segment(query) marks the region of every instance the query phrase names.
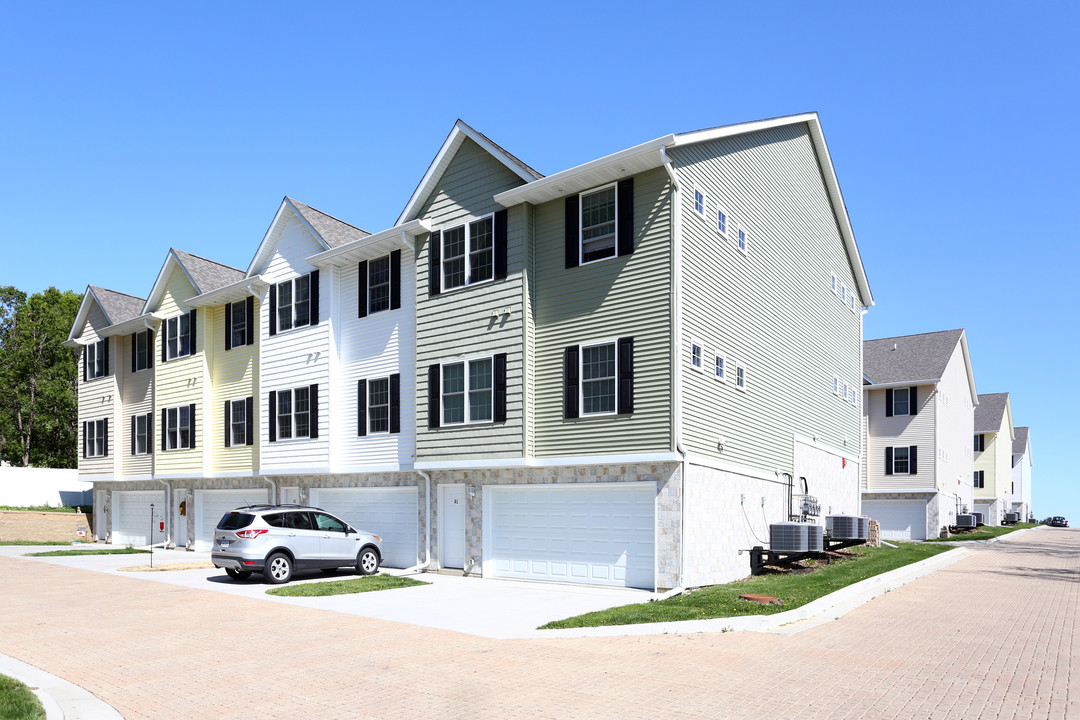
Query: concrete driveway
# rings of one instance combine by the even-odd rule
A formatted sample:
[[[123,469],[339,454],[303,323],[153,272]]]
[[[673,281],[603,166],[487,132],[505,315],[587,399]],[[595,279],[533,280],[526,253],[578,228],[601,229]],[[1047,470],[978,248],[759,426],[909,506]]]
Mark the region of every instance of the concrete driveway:
[[[130,718],[583,718],[587,717],[744,718],[1080,718],[1077,675],[1080,646],[1080,531],[1042,528],[1015,538],[974,548],[966,559],[879,597],[838,619],[790,636],[745,632],[594,638],[499,640],[187,587],[18,558],[0,557],[0,651],[85,687]]]

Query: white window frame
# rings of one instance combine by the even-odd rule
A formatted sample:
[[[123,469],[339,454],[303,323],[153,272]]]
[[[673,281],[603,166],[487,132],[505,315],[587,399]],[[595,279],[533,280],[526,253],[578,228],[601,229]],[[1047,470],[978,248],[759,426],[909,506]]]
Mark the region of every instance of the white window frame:
[[[893,446],[893,465],[892,467],[894,475],[910,475],[910,446]],[[897,464],[899,461],[897,457],[897,452],[901,450],[906,454],[904,459],[905,465],[905,471],[901,472],[897,470]]]
[[[107,456],[107,451],[105,433],[105,426],[106,418],[97,418],[85,422],[84,429],[85,436],[83,440],[84,451],[86,458],[97,458]],[[91,453],[91,444],[93,450]]]
[[[247,398],[229,400],[229,427],[228,429],[230,440],[231,447],[246,446],[247,442]],[[236,408],[238,404],[243,414],[243,419],[240,424],[241,430],[241,437],[237,439],[237,423],[235,419]]]
[[[478,217],[470,217],[445,229],[440,232],[440,248],[439,272],[440,292],[452,292],[471,286],[494,281],[495,259],[495,233],[494,212]],[[453,287],[446,287],[446,233],[463,228],[464,240],[464,283]],[[478,280],[473,280],[473,257],[477,251],[473,247],[473,226],[488,219],[491,224],[491,245],[489,250],[491,254],[490,277]]]
[[[720,352],[714,352],[714,357],[713,376],[717,381],[727,383],[727,363],[726,356]],[[718,375],[716,371],[719,364],[721,371]]]
[[[833,293],[837,295],[839,288],[839,281],[835,271],[830,274],[830,288]]]
[[[166,425],[164,429],[166,436],[166,451],[187,450],[191,449],[192,424],[190,414],[190,405],[183,405],[166,408]],[[181,429],[186,426],[181,424],[181,417],[182,413],[187,413],[187,444],[181,444]]]
[[[579,265],[585,265],[608,260],[618,256],[619,214],[618,183],[610,183],[605,185],[590,189],[579,193],[578,198],[578,255]],[[591,260],[584,260],[584,236],[585,228],[583,215],[584,211],[584,198],[607,190],[613,188],[615,191],[615,201],[614,224],[612,254]]]
[[[732,221],[730,215],[725,208],[721,206],[717,206],[716,213],[716,230],[723,238],[729,238],[730,226]],[[720,216],[722,215],[724,219],[723,228],[720,227]]]
[[[842,302],[846,303],[847,297],[847,289],[845,284],[841,282],[840,287],[839,296]]]
[[[274,409],[276,428],[275,442],[286,442],[294,440],[309,440],[312,426],[310,386],[301,386],[295,388],[291,388],[277,391],[275,401],[278,405]],[[296,433],[296,416],[301,413],[296,412],[296,398],[295,393],[300,391],[307,393],[307,410],[302,413],[307,415],[308,423],[306,434],[301,435]],[[290,407],[290,411],[287,415],[289,419],[289,438],[282,437],[281,424],[283,415],[280,411],[280,404],[284,393],[288,393]]]
[[[736,388],[744,392],[747,390],[748,380],[748,372],[746,366],[741,363],[736,363],[735,384]]]
[[[838,375],[834,375],[833,378],[833,391],[832,391],[834,395],[839,396],[840,394],[840,390],[841,384]]]
[[[367,416],[366,421],[367,435],[373,435],[390,434],[390,410],[391,406],[390,389],[390,376],[380,376],[382,377],[368,378],[366,381],[366,393],[365,404]],[[386,386],[386,405],[376,405],[372,403],[373,383],[385,382]],[[386,430],[375,430],[375,422],[372,415],[372,409],[376,407],[385,407],[386,411],[385,421],[386,425]]]
[[[735,244],[736,248],[745,256],[748,256],[751,239],[751,234],[745,226],[739,225],[736,230]]]
[[[134,432],[135,437],[133,438],[135,450],[134,455],[141,456],[150,454],[153,440],[152,434],[150,430],[152,413],[138,414],[134,416],[134,423],[135,427]],[[139,437],[141,434],[145,442],[144,448],[140,453],[139,448]],[[143,424],[142,432],[139,431],[139,421],[141,420]]]
[[[462,358],[440,363],[440,377],[439,398],[440,426],[448,427],[468,425],[489,424],[494,423],[495,369],[494,355],[482,355],[466,358]],[[471,372],[471,363],[487,360],[490,364],[491,376],[489,411],[489,417],[485,419],[473,419],[471,410],[472,406],[470,394],[475,390],[470,386]],[[445,367],[459,364],[463,366],[463,422],[450,422],[445,419],[445,399],[446,395],[445,380]]]
[[[366,304],[367,314],[373,314],[379,312],[390,310],[392,305],[391,294],[393,284],[391,255],[387,254],[369,260],[367,266],[367,276],[366,280],[367,296],[365,299]],[[372,281],[372,277],[375,270],[374,263],[386,261],[387,272],[386,277],[386,282],[377,284]],[[377,288],[381,288],[386,287],[386,306],[378,309],[373,308],[373,291]]]
[[[851,395],[851,402],[852,406],[858,408],[858,404],[857,393],[858,389],[857,386],[852,386]]]
[[[618,409],[619,387],[618,383],[619,375],[619,361],[618,338],[613,338],[604,340],[594,341],[579,344],[578,349],[578,399],[579,417],[600,417],[618,415]],[[584,402],[584,389],[586,381],[584,377],[584,353],[586,349],[609,345],[614,348],[615,369],[613,378],[615,385],[613,409],[610,411],[586,412]],[[595,379],[589,382],[596,382]]]
[[[87,349],[84,360],[86,364],[86,376],[88,381],[99,379],[105,376],[105,340],[101,339],[96,342],[87,344]]]
[[[849,394],[851,391],[850,386],[847,382],[843,382],[843,394],[842,396],[844,401],[847,402],[849,398]]]
[[[247,304],[245,300],[242,300],[231,303],[225,307],[227,310],[225,319],[228,326],[228,331],[232,349],[246,345],[248,324],[252,320],[247,315]],[[236,311],[239,306],[244,315],[244,319],[243,323],[234,323]],[[236,336],[239,328],[240,339],[238,343]]]
[[[704,364],[705,348],[701,341],[691,338],[690,341],[690,353],[689,358],[691,367],[696,371],[704,373]],[[695,348],[697,352],[696,358],[697,362],[695,365]]]
[[[700,218],[705,219],[707,216],[707,194],[700,186],[694,185],[693,192],[693,210]],[[701,206],[698,210],[698,205],[697,198],[699,194],[701,197]]]
[[[892,414],[895,417],[901,417],[910,416],[911,398],[910,388],[906,387],[893,389],[892,397],[893,401]],[[904,413],[899,413],[896,408],[897,402],[897,391],[904,391],[907,395],[907,407]]]
[[[286,280],[276,283],[277,302],[273,312],[277,312],[276,325],[278,334],[288,332],[313,325],[311,310],[312,300],[311,271]],[[307,321],[302,324],[296,324],[296,309],[297,305],[296,296],[296,282],[303,279],[307,279],[307,285],[308,297],[306,301],[307,305]],[[289,284],[290,302],[287,306],[282,304],[281,300],[282,294],[282,286]],[[282,318],[282,310],[288,306],[290,313],[289,326],[285,327]]]
[[[151,364],[154,351],[152,333],[148,330],[135,333],[133,337],[133,352],[135,356],[135,372],[139,372],[152,368]],[[140,368],[139,357],[139,345],[141,340],[145,345],[145,362]]]
[[[856,298],[854,292],[848,294],[849,299],[848,303],[852,313],[858,313],[856,302]]]
[[[165,319],[162,326],[164,331],[162,340],[166,346],[166,360],[170,361],[194,355],[195,338],[191,330],[191,318],[190,311]],[[189,339],[186,352],[182,351],[182,341],[185,336]],[[176,343],[176,350],[175,355],[170,342],[170,337],[175,337]],[[188,327],[186,332],[181,332],[181,325],[186,319]]]

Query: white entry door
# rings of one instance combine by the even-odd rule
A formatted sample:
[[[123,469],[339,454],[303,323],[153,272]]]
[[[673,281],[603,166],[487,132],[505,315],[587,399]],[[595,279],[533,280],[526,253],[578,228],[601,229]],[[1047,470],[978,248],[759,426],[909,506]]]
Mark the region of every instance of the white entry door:
[[[440,486],[441,495],[439,508],[440,528],[439,564],[441,568],[463,569],[465,565],[466,486],[461,485]]]

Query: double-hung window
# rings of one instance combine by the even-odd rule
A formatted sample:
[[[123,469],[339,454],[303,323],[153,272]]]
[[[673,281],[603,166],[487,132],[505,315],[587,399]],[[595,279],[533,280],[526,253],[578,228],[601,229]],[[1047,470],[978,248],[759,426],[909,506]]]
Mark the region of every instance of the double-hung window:
[[[248,427],[249,423],[247,399],[239,399],[226,402],[226,420],[227,424],[226,433],[226,446],[239,446],[248,444]]]
[[[703,371],[703,347],[702,343],[696,340],[691,340],[690,347],[690,358],[691,366],[696,370]]]
[[[92,420],[84,422],[84,457],[88,458],[101,457],[107,456],[108,444],[107,436],[108,430],[108,419],[102,419]]]
[[[736,243],[738,248],[744,255],[748,253],[748,251],[750,240],[749,234],[744,228],[740,227],[737,231],[737,238]]]
[[[470,423],[491,422],[493,418],[494,378],[492,356],[442,364],[442,424],[447,425]]]
[[[277,392],[277,440],[283,440],[297,438],[307,438],[310,434],[310,399],[309,388],[298,388]]]
[[[893,447],[893,474],[910,474],[910,451],[909,447]]]
[[[367,387],[368,433],[374,434],[390,432],[390,378],[368,380]]]
[[[595,191],[581,194],[580,199],[581,255],[580,260],[582,264],[615,256],[617,252],[616,243],[617,187],[613,184]]]
[[[131,450],[133,455],[144,455],[152,452],[152,414],[149,413],[132,416],[132,446]]]
[[[132,346],[132,373],[148,369],[152,366],[153,348],[153,331],[149,329],[135,333],[131,336]]]
[[[974,448],[973,448],[975,452],[980,452],[984,451],[985,447],[985,438],[984,434],[975,434],[974,437]]]
[[[706,197],[704,191],[697,187],[694,187],[694,210],[700,217],[704,218],[706,214]]]
[[[311,298],[310,275],[303,275],[277,284],[277,331],[284,331],[310,324],[310,302]]]
[[[974,471],[973,486],[975,488],[980,489],[985,487],[985,483],[984,476],[985,471],[980,470]]]
[[[368,312],[372,313],[384,310],[390,309],[391,267],[390,255],[368,261],[367,265],[368,279]]]
[[[168,408],[163,411],[164,416],[164,431],[165,435],[164,450],[171,450],[190,449],[195,447],[195,427],[194,404],[176,407]]]
[[[735,379],[735,384],[738,389],[745,391],[747,386],[747,368],[741,364],[736,364]]]
[[[400,433],[400,374],[394,374],[387,377],[358,380],[357,397],[357,436],[365,436],[375,434],[388,434]]]
[[[104,377],[107,373],[107,361],[108,347],[107,338],[97,342],[89,344],[85,346],[85,379],[90,380]]]
[[[581,375],[581,407],[583,416],[590,415],[612,414],[616,413],[617,359],[617,349],[615,341],[599,344],[582,346],[581,351],[582,370]]]
[[[726,210],[722,208],[717,208],[717,231],[723,236],[727,237],[728,233],[729,216]]]
[[[494,237],[493,216],[489,216],[443,231],[441,236],[442,248],[442,290],[449,290],[493,279],[494,261]]]
[[[565,418],[571,418],[634,413],[634,339],[630,337],[615,339],[570,346],[564,350],[564,402]]]
[[[726,364],[725,357],[719,353],[714,356],[714,375],[716,379],[722,381],[726,380]]]
[[[165,360],[171,360],[191,355],[194,351],[196,310],[191,310],[190,312],[164,320],[165,328],[165,339],[166,349]]]
[[[910,392],[909,388],[895,388],[892,392],[892,414],[895,416],[907,416],[910,412]]]

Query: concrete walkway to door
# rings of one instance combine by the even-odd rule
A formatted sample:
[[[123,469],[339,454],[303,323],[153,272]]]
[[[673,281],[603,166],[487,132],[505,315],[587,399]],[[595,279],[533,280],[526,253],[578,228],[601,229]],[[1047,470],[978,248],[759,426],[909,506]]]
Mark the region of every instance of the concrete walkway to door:
[[[1032,718],[1062,720],[1080,717],[1080,683],[1075,682],[1080,652],[1080,530],[1040,528],[1016,538],[971,549],[968,558],[881,596],[836,620],[790,636],[746,632],[565,639],[496,640],[74,568],[20,558],[0,557],[0,651],[84,687],[130,718],[436,718],[459,717],[542,718],[639,717],[696,718],[884,718]]]

